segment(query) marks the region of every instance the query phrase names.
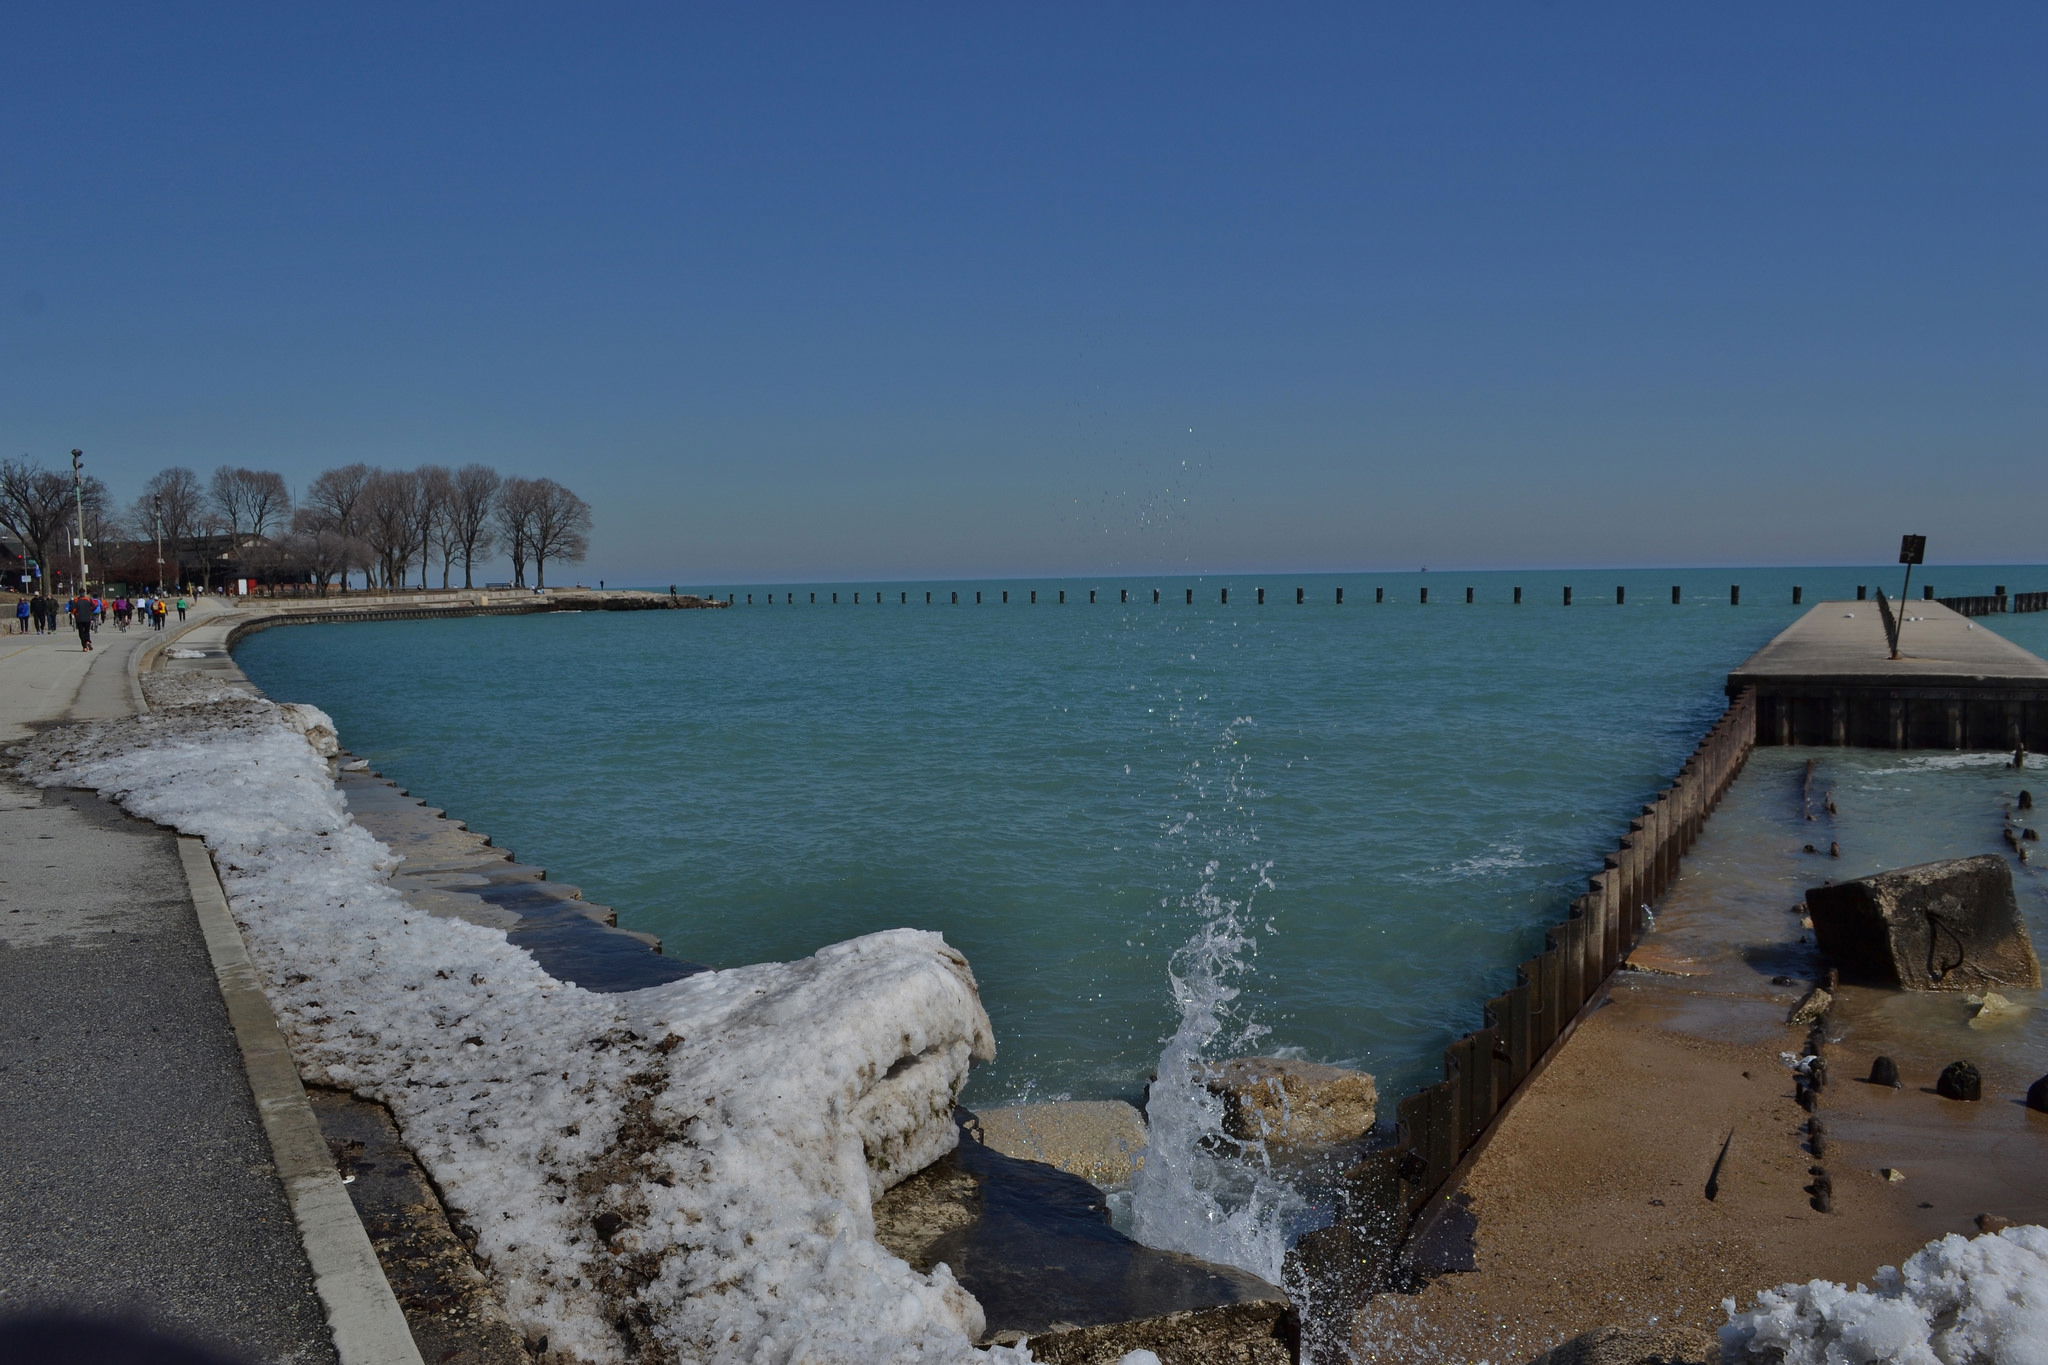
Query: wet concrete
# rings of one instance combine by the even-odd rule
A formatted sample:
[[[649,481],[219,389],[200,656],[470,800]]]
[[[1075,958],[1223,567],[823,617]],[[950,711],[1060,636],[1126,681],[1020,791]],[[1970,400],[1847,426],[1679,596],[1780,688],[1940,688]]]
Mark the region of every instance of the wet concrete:
[[[354,760],[344,755],[337,780],[355,821],[404,859],[391,881],[412,903],[432,914],[461,918],[504,931],[509,941],[529,951],[549,974],[593,991],[620,992],[668,982],[709,969],[705,966],[665,956],[655,936],[618,928],[615,910],[583,900],[580,888],[547,879],[546,869],[517,862],[511,853],[367,768],[349,769]]]

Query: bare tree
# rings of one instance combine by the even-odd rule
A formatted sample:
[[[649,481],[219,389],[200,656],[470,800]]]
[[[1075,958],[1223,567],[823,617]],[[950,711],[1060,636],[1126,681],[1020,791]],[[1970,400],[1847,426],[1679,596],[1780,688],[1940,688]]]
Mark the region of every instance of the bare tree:
[[[427,465],[417,471],[413,513],[415,520],[414,529],[420,561],[420,587],[427,588],[430,560],[444,538],[443,531],[453,493],[453,476],[445,466]],[[443,589],[448,586],[451,558],[443,551]]]
[[[320,510],[311,506],[301,506],[294,516],[293,529],[285,541],[287,553],[293,565],[308,575],[321,595],[325,595],[330,583],[339,578],[345,587],[348,574],[356,569],[368,573],[376,557],[364,541],[335,529]]]
[[[531,548],[536,567],[536,587],[545,587],[545,564],[550,558],[568,562],[579,562],[587,555],[592,508],[582,499],[553,479],[539,479],[531,536]]]
[[[359,462],[321,472],[308,487],[300,506],[300,513],[311,513],[312,520],[302,523],[295,519],[295,529],[317,532],[330,532],[360,544],[364,541],[361,523],[363,514],[362,499],[375,473],[369,465]],[[359,568],[368,580],[373,556],[364,555],[338,574],[343,592],[347,591],[348,571]]]
[[[283,530],[291,516],[291,500],[282,476],[274,472],[223,466],[216,470],[209,484],[209,495],[212,508],[233,542],[231,549],[238,549],[242,535],[266,536]]]
[[[143,496],[137,501],[132,518],[140,534],[145,529],[154,537],[160,528],[163,545],[163,557],[172,582],[183,583],[183,559],[198,538],[206,533],[209,524],[207,501],[198,476],[188,467],[169,467],[152,477],[144,487]]]
[[[501,546],[512,561],[514,585],[526,586],[525,567],[533,552],[533,532],[543,494],[540,480],[513,477],[504,480],[492,509],[492,518]]]
[[[464,588],[473,588],[473,565],[479,555],[489,556],[495,539],[489,525],[492,509],[503,479],[493,468],[472,462],[455,471],[449,507],[442,526],[444,556],[455,553],[464,564]],[[444,558],[444,587],[446,583],[446,563]]]
[[[387,588],[404,587],[407,568],[420,546],[416,537],[420,521],[417,509],[420,479],[415,470],[375,470],[366,483],[357,506],[359,537],[367,543],[376,561],[380,582]]]
[[[21,543],[25,554],[39,565],[46,586],[55,567],[49,557],[51,548],[62,549],[68,546],[71,533],[67,529],[73,513],[72,481],[69,475],[42,467],[25,459],[0,461],[0,524]]]

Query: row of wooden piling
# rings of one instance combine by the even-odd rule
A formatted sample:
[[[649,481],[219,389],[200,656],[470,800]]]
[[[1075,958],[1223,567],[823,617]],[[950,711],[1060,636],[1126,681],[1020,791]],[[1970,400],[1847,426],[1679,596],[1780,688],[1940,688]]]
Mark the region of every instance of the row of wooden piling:
[[[922,590],[924,605],[961,605],[963,590]],[[976,590],[971,590],[972,605],[987,605],[992,595],[1001,606],[1011,604],[1011,590]],[[850,592],[851,605],[883,605],[887,601],[885,592],[857,590]],[[1627,605],[1627,586],[1616,585],[1612,600],[1615,605]],[[1738,584],[1729,586],[1729,604],[1742,605],[1742,587]],[[1307,605],[1307,589],[1297,585],[1292,591],[1295,605]],[[1684,594],[1680,585],[1670,587],[1670,604],[1682,605]],[[1511,605],[1523,605],[1525,600],[1523,586],[1511,588]],[[782,605],[800,605],[798,591],[781,593]],[[1574,606],[1574,587],[1562,587],[1562,606]],[[839,590],[826,590],[827,606],[844,604]],[[1478,603],[1476,589],[1468,585],[1463,591],[1463,601],[1469,605]],[[1255,605],[1267,605],[1268,590],[1261,586],[1254,590]],[[1803,587],[1795,585],[1791,590],[1791,605],[1803,605]],[[1227,587],[1218,589],[1218,604],[1230,605],[1232,591]],[[1196,590],[1191,587],[1182,589],[1184,605],[1195,605]],[[1119,605],[1131,603],[1133,589],[1117,589]],[[1150,589],[1150,603],[1157,605],[1167,599],[1160,588]],[[1052,601],[1062,606],[1069,602],[1068,590],[1058,589]],[[1346,588],[1334,588],[1334,605],[1346,604]],[[1387,600],[1385,587],[1374,588],[1373,602],[1379,605]],[[1431,603],[1431,588],[1419,587],[1419,604]],[[910,605],[912,600],[909,590],[898,590],[898,605]],[[1040,590],[1026,590],[1028,604],[1040,604]],[[1098,604],[1101,590],[1088,589],[1086,603]],[[821,605],[819,591],[808,591],[808,605]],[[765,593],[765,605],[778,605],[778,593]],[[728,604],[739,605],[739,595],[728,591],[725,600]],[[744,594],[744,605],[755,606],[756,593]],[[1865,600],[1868,587],[1858,586],[1858,600]],[[2020,594],[2021,598],[2048,598],[2048,594]],[[1927,600],[1935,600],[1932,588],[1926,591]],[[2013,607],[2017,610],[2043,609]]]
[[[1981,616],[1995,614],[2034,612],[2048,610],[2048,592],[2036,592],[2008,594],[2005,585],[1997,585],[1993,594],[1937,598],[1939,603],[1964,616]]]
[[[1706,734],[1675,780],[1631,822],[1628,833],[1571,905],[1569,918],[1549,930],[1546,949],[1519,966],[1516,986],[1485,1004],[1484,1025],[1445,1051],[1444,1079],[1399,1102],[1397,1135],[1392,1145],[1369,1154],[1350,1174],[1344,1217],[1351,1228],[1323,1241],[1347,1241],[1346,1255],[1362,1254],[1365,1247],[1392,1245],[1398,1233],[1451,1178],[1522,1084],[1567,1035],[1575,1020],[1627,956],[1647,927],[1649,907],[1675,880],[1683,854],[1692,847],[1712,810],[1739,773],[1756,742],[1755,693],[1744,690]]]

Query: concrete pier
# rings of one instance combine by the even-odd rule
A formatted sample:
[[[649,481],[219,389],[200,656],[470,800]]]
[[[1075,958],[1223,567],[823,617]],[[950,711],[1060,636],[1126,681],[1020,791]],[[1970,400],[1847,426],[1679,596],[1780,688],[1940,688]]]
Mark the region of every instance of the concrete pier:
[[[2048,746],[2048,663],[1939,603],[1903,604],[1899,659],[1891,659],[1881,617],[1868,602],[1836,601],[1819,603],[1727,678],[1729,696],[1754,687],[1757,699],[1757,743],[1897,748],[2041,749]]]

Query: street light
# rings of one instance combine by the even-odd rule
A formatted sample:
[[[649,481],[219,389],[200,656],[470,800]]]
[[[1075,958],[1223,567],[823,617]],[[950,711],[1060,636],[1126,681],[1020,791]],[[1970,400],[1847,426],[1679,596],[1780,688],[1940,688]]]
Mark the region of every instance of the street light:
[[[160,496],[152,495],[153,518],[156,542],[156,592],[160,597],[164,590],[162,543],[162,520]]]
[[[86,562],[82,499],[82,450],[74,448],[71,452],[74,476],[74,495],[76,514],[76,537],[77,593],[85,593]]]

